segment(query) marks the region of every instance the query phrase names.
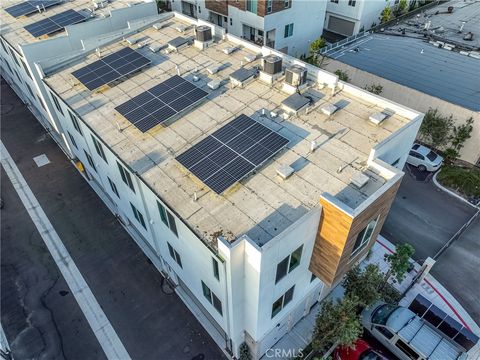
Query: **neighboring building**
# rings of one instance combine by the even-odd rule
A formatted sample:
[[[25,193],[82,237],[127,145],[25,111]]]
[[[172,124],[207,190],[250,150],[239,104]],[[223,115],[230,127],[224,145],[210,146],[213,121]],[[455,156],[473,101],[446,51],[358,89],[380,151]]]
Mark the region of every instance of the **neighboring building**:
[[[170,3],[172,9],[191,17],[209,21],[223,28],[229,33],[260,45],[267,46],[297,57],[308,54],[310,43],[321,36],[324,24],[325,10],[327,5],[325,1],[279,0],[203,0],[196,1],[191,0],[175,0]]]
[[[337,76],[267,47],[260,47],[224,32],[218,27],[203,28],[194,47],[183,41],[194,34],[194,26],[207,24],[174,12],[155,15],[156,3],[130,5],[117,1],[107,5],[92,18],[41,39],[34,38],[23,27],[69,9],[86,9],[91,2],[87,0],[63,3],[48,9],[45,13],[15,18],[2,9],[1,66],[6,79],[62,146],[95,191],[113,211],[155,266],[176,286],[177,293],[201,316],[205,328],[222,348],[238,357],[238,346],[245,340],[257,360],[328,294],[349,268],[365,257],[379,233],[401,181],[403,167],[424,115],[338,80]],[[262,64],[257,54],[273,55],[274,64],[256,78],[254,67]],[[179,111],[161,125],[152,125]],[[207,29],[211,31],[216,41],[210,43]],[[159,51],[160,45],[169,43],[168,49]],[[285,77],[281,66],[291,69]],[[227,181],[233,186],[221,187]]]
[[[333,33],[343,36],[351,36],[368,29],[379,24],[382,11],[389,5],[392,9],[399,4],[399,0],[391,0],[387,1],[381,0],[326,0],[327,6],[325,20],[325,29]]]
[[[430,108],[438,109],[441,114],[453,117],[460,125],[472,116],[474,122],[471,138],[467,140],[460,152],[461,159],[473,164],[480,163],[480,99],[479,95],[480,83],[480,23],[477,18],[480,11],[480,2],[474,1],[452,0],[428,9],[424,16],[412,16],[385,28],[384,31],[364,36],[355,41],[337,47],[333,45],[325,54],[330,58],[324,62],[326,70],[333,71],[340,69],[347,72],[351,83],[360,87],[370,86],[374,84],[383,86],[382,96],[426,113]],[[469,33],[473,34],[473,39],[465,41],[464,37]],[[423,29],[427,27],[431,30],[424,37]],[[403,30],[406,36],[401,36]],[[454,10],[448,12],[449,7]]]

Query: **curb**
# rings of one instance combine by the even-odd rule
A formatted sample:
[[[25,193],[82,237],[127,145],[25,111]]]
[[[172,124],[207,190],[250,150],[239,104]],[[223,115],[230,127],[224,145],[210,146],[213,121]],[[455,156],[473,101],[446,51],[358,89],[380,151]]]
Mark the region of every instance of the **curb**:
[[[436,187],[452,196],[453,196],[465,203],[473,207],[474,208],[478,209],[479,208],[478,204],[477,206],[471,203],[467,200],[461,196],[451,190],[450,190],[439,183],[437,179],[437,175],[441,172],[441,169],[435,173],[432,179],[433,179],[433,183],[434,183]]]

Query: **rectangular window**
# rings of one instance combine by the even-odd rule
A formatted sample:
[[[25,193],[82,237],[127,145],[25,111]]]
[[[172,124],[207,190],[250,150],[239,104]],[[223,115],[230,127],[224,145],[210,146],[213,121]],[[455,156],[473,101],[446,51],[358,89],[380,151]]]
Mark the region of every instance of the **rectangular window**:
[[[293,270],[300,264],[303,247],[303,245],[302,245],[280,262],[277,266],[276,278],[275,283],[277,283],[284,277]]]
[[[402,351],[404,353],[411,359],[418,359],[419,357],[419,355],[407,344],[401,340],[399,339],[396,343],[396,347]]]
[[[330,2],[338,4],[339,0],[330,0]]]
[[[95,172],[97,171],[94,163],[92,158],[89,153],[85,150],[84,149],[84,153],[90,166]]]
[[[16,63],[19,68],[20,66],[20,64],[18,60],[16,55],[13,50],[11,50],[11,54],[14,61]]]
[[[63,115],[64,115],[64,113],[61,106],[59,101],[57,97],[52,93],[50,93],[55,106],[58,111]]]
[[[30,79],[33,79],[31,74],[26,64],[23,60],[21,60],[22,64],[23,67],[27,75]]]
[[[349,0],[348,3],[349,6],[355,7],[356,3],[356,0]]]
[[[355,256],[366,244],[368,244],[371,239],[377,223],[378,221],[378,217],[375,219],[371,220],[367,226],[357,235],[357,238],[354,247],[350,256],[351,257]]]
[[[117,161],[117,165],[123,181],[131,190],[135,193],[134,185],[133,184],[130,173],[121,165]]]
[[[74,147],[78,149],[78,147],[74,138],[71,134],[71,133],[67,131],[68,134],[71,142]]]
[[[275,317],[293,298],[294,290],[295,285],[294,287],[293,285],[290,289],[272,304],[272,311],[271,318]]]
[[[234,25],[233,24],[233,21],[231,17],[230,19],[230,26]]]
[[[15,69],[14,72],[20,83],[23,84],[22,80],[19,75],[17,71]]]
[[[169,225],[170,230],[178,237],[178,234],[176,225],[175,220],[172,214],[168,211],[166,211]]]
[[[46,108],[41,98],[39,98],[41,97],[37,95],[38,101],[44,110],[46,111]]]
[[[78,133],[83,136],[83,132],[82,131],[78,120],[76,116],[69,110],[68,109],[68,113],[73,125],[73,126]]]
[[[257,0],[247,0],[246,3],[247,3],[246,6],[247,11],[251,12],[255,14],[257,13]]]
[[[287,8],[290,6],[290,0],[284,0],[284,7]]]
[[[5,64],[6,64],[11,73],[13,73],[13,71],[9,63],[5,60]]]
[[[157,201],[157,204],[162,222],[178,237],[178,234],[175,219],[173,215],[161,204]]]
[[[91,136],[92,140],[94,144],[97,153],[105,162],[109,163],[108,162],[105,155],[102,145],[98,139],[96,139],[92,134]]]
[[[272,4],[273,0],[267,0],[266,5],[266,10],[267,14],[271,13],[272,11]]]
[[[293,28],[294,24],[292,22],[291,24],[285,25],[284,35],[284,39],[285,38],[289,37],[293,35]]]
[[[108,177],[106,178],[108,179],[112,192],[119,198],[120,198],[119,195],[118,190],[115,183]]]
[[[311,277],[310,282],[313,282],[316,278],[316,276],[312,273]]]
[[[171,245],[171,244],[167,242],[167,244],[170,256],[171,256],[180,267],[180,268],[184,268],[183,267],[180,255],[179,254]]]
[[[142,225],[145,230],[146,228],[146,226],[143,215],[142,214],[132,203],[130,203],[132,210],[137,221]]]
[[[35,100],[36,99],[34,94],[30,86],[26,83],[25,84],[26,86],[28,91],[30,94],[33,100]]]
[[[3,49],[6,53],[8,53],[7,49],[3,41],[4,40],[0,40],[1,45]]]
[[[219,279],[219,268],[218,261],[214,258],[212,256],[212,263],[214,276],[218,281]]]
[[[209,301],[220,314],[221,315],[223,315],[222,308],[222,304],[220,300],[210,289],[203,281],[201,281],[203,294],[205,298]]]

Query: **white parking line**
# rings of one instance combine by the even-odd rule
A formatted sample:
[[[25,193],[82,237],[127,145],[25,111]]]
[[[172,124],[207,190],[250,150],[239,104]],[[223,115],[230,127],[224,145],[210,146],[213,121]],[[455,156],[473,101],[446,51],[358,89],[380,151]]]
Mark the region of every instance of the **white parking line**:
[[[25,180],[2,142],[0,140],[1,150],[1,163],[32,220],[50,252],[65,280],[79,305],[108,359],[117,360],[127,360],[131,359],[129,355],[87,284],[61,240]]]

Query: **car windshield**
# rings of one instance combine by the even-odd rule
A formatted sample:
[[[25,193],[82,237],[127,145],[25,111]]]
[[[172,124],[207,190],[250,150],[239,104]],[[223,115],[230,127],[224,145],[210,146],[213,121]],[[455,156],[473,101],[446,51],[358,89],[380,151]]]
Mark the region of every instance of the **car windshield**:
[[[372,322],[376,324],[383,325],[385,325],[389,317],[398,307],[399,306],[389,304],[385,304],[377,308],[373,313],[372,318]]]
[[[387,360],[386,358],[376,352],[371,350],[367,350],[366,352],[362,353],[360,357],[359,356],[359,360]]]
[[[434,161],[437,157],[438,156],[435,152],[431,151],[427,154],[427,158],[431,161]]]

